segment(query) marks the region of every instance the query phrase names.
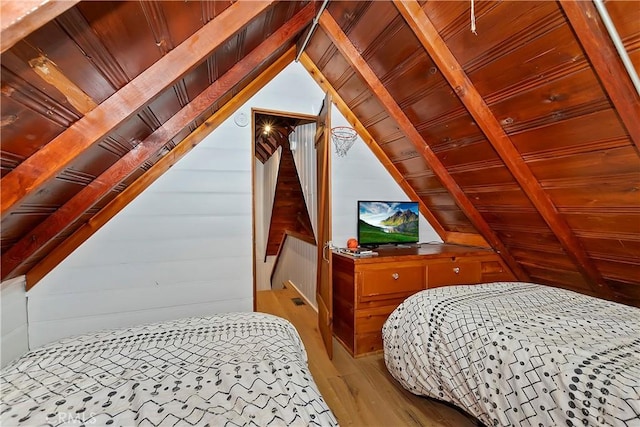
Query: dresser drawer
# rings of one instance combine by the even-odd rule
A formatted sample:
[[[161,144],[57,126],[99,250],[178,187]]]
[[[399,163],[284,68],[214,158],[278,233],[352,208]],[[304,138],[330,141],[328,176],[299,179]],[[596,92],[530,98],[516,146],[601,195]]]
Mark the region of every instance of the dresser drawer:
[[[358,334],[365,333],[373,333],[380,332],[384,323],[388,318],[390,314],[398,305],[391,306],[375,307],[376,308],[357,310],[355,317],[356,331]]]
[[[379,299],[387,299],[398,294],[411,294],[424,289],[425,277],[425,268],[421,266],[405,267],[366,270],[361,272],[360,281],[359,297],[360,301],[367,301]]]
[[[427,268],[427,287],[431,288],[439,286],[465,284],[474,284],[480,282],[482,277],[481,264],[478,260],[478,262],[453,262],[429,264]]]

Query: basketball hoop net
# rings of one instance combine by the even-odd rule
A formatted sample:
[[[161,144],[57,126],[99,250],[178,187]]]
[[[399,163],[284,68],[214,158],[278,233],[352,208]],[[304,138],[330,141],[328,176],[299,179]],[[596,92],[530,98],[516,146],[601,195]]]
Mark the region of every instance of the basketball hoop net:
[[[336,154],[340,157],[345,157],[348,151],[357,139],[357,132],[353,128],[342,126],[331,128],[331,137],[335,146]]]

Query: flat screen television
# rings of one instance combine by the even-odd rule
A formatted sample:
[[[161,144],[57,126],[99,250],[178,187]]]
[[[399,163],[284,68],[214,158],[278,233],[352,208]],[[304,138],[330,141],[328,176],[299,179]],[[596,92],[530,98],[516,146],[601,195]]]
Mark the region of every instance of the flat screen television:
[[[418,202],[368,201],[358,201],[358,212],[357,237],[360,246],[371,247],[388,244],[404,244],[417,243],[419,239],[419,211]]]

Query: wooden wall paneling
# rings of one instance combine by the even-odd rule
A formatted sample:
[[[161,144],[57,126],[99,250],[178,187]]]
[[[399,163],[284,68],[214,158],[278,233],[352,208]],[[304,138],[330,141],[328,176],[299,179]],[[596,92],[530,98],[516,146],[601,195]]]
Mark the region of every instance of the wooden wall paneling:
[[[447,232],[436,219],[428,208],[420,198],[380,147],[378,143],[369,132],[367,128],[363,126],[359,119],[350,109],[345,101],[324,76],[320,70],[306,53],[303,53],[300,58],[301,63],[309,73],[325,92],[329,92],[338,109],[347,120],[351,124],[374,155],[383,165],[395,181],[411,200],[415,200],[419,202],[421,212],[429,222],[441,239],[445,240]]]
[[[138,179],[131,184],[107,205],[92,217],[89,221],[53,250],[26,274],[28,290],[34,286],[50,271],[126,206],[159,177],[176,163],[239,108],[291,62],[295,56],[295,48],[291,48],[279,58],[256,78],[241,90],[232,99],[219,109],[192,133],[178,144],[170,153],[163,157]]]
[[[73,0],[65,1],[54,1],[46,0],[41,2],[23,1],[3,1],[0,5],[0,15],[2,15],[2,21],[0,29],[1,52],[5,52],[20,40],[29,34],[75,5],[78,1]]]
[[[19,55],[22,44],[2,55],[2,92],[3,98],[9,98],[40,116],[42,124],[46,126],[46,122],[54,123],[59,126],[66,128],[70,126],[82,116],[68,104],[62,94],[45,83],[22,59],[25,55]],[[43,146],[47,140],[33,142],[33,144],[40,142]],[[6,124],[11,126],[12,122]]]
[[[602,23],[597,10],[593,3],[573,0],[561,0],[560,4],[569,22],[601,82],[612,101],[636,148],[640,151],[640,104],[640,97],[623,65],[607,31]],[[631,7],[638,8],[631,1]]]
[[[606,282],[601,275],[565,220],[560,214],[549,197],[545,192],[500,124],[471,82],[417,1],[405,1],[393,0],[396,6],[459,97],[465,105],[531,201],[540,213],[583,275],[593,284],[594,290],[611,299],[613,296]]]
[[[46,114],[46,110],[38,107],[43,105],[38,98],[45,102],[48,101],[40,91],[29,92],[25,82],[11,81],[6,77],[9,72],[2,66],[2,91],[1,102],[3,124],[2,129],[2,153],[4,174],[8,173],[39,149],[48,141],[63,132],[69,122],[75,120],[72,115],[52,114],[50,118],[44,118],[41,112]],[[17,128],[24,129],[30,129],[26,135]]]
[[[0,181],[2,188],[1,212],[3,217],[13,208],[30,192],[38,188],[54,176],[85,149],[105,136],[106,132],[120,124],[136,112],[163,90],[189,71],[229,38],[271,5],[271,0],[261,2],[238,2],[201,29],[184,43],[166,55],[112,96],[78,121],[39,151],[23,162]],[[138,96],[145,92],[146,97]],[[221,33],[220,28],[226,29]]]
[[[161,2],[152,0],[148,1],[140,2],[140,6],[150,27],[155,39],[155,43],[162,55],[166,55],[171,50],[179,43],[174,43],[168,25]]]
[[[640,74],[640,27],[638,24],[640,21],[640,8],[636,7],[629,7],[628,2],[620,1],[606,0],[605,6],[620,36],[637,73]]]
[[[105,90],[103,96],[93,96],[99,103],[128,83],[130,79],[115,58],[92,29],[87,21],[78,8],[73,8],[68,11],[57,18],[57,22],[64,31],[69,35],[109,84],[111,88],[110,92]]]
[[[492,104],[488,102],[494,114],[508,134],[525,131],[535,127],[542,127],[555,122],[566,120],[586,114],[611,108],[607,95],[603,92],[594,73],[587,67],[572,74],[541,83],[535,88],[528,89],[514,94],[508,98]],[[532,99],[538,101],[532,103]]]
[[[487,104],[492,105],[500,102],[518,93],[533,89],[556,79],[560,79],[589,68],[588,64],[575,40],[572,31],[565,26],[561,25],[534,39],[526,38],[523,45],[517,47],[478,69],[467,70],[468,76],[474,83],[478,92],[485,97]],[[554,46],[558,54],[554,55],[546,55],[550,46]],[[545,68],[546,72],[543,76],[535,71]],[[555,96],[548,99],[553,102],[559,100]]]
[[[527,162],[538,157],[550,158],[554,156],[565,156],[580,153],[587,153],[599,150],[613,149],[632,145],[624,128],[620,122],[615,111],[611,109],[605,109],[581,116],[558,122],[552,123],[544,127],[531,129],[526,132],[513,133],[510,139]],[[554,135],[550,139],[548,135]],[[638,158],[637,154],[633,157]]]
[[[555,180],[564,180],[579,176],[581,171],[588,170],[591,176],[610,176],[613,170],[620,175],[627,175],[632,176],[637,173],[640,168],[640,159],[633,161],[628,161],[635,158],[635,149],[629,143],[616,148],[612,148],[584,153],[562,155],[548,153],[538,156],[532,155],[527,157],[527,163],[535,174],[544,178],[540,180],[543,186],[552,185]]]
[[[152,30],[147,23],[141,4],[137,2],[121,1],[123,2],[106,2],[80,2],[76,7],[89,25],[89,31],[94,32],[122,70],[126,75],[128,80],[133,80],[163,56],[157,46]]]
[[[480,233],[503,258],[509,267],[519,279],[526,280],[529,276],[509,254],[506,248],[450,175],[437,157],[430,149],[421,136],[396,102],[368,65],[330,14],[326,11],[320,16],[320,25],[336,46],[374,93],[389,113],[396,121],[398,125],[412,142],[453,197],[458,205]]]
[[[257,48],[252,51],[219,79],[136,147],[121,158],[98,178],[89,183],[77,194],[63,206],[32,230],[17,244],[2,256],[2,277],[9,277],[15,268],[27,261],[32,254],[64,230],[67,225],[71,224],[88,209],[162,148],[183,129],[222,96],[243,80],[249,70],[255,69],[267,58],[282,45],[287,43],[309,23],[313,16],[313,9],[309,5],[271,36]]]
[[[483,162],[477,163],[473,163],[450,167],[449,172],[459,185],[462,188],[466,191],[469,188],[479,187],[487,185],[493,185],[506,184],[514,182],[513,176],[502,162],[497,164]]]

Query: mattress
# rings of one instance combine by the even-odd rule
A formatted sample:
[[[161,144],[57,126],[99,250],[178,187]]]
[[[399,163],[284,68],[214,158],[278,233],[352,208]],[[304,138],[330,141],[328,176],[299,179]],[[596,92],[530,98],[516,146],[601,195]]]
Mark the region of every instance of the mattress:
[[[606,301],[564,290],[535,284],[502,282],[480,285],[443,287],[423,291],[410,297],[393,312],[383,326],[384,356],[386,365],[393,377],[412,393],[447,401],[463,409],[487,425],[514,426],[640,426],[640,309]]]
[[[40,425],[155,426],[270,426],[274,425],[324,426],[337,425],[336,420],[321,395],[308,368],[306,352],[295,328],[286,320],[262,313],[234,313],[209,317],[184,319],[86,335],[62,340],[30,352],[3,369],[0,374],[2,393],[0,424],[4,426]]]

